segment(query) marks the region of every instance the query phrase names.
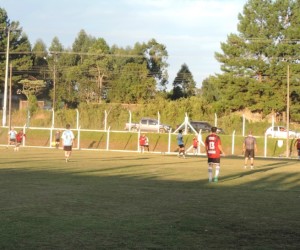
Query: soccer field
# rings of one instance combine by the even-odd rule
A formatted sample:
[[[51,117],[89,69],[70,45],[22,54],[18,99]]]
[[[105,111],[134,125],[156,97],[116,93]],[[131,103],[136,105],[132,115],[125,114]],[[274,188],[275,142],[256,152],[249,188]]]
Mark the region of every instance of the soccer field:
[[[243,170],[243,158],[226,157],[221,159],[221,171],[218,183],[208,183],[206,157],[189,157],[183,159],[175,156],[147,153],[143,154],[99,151],[74,151],[70,162],[65,163],[63,150],[47,149],[21,148],[19,152],[14,152],[12,148],[0,148],[0,204],[0,249],[300,249],[300,164],[297,160],[281,159],[255,159],[255,170]]]

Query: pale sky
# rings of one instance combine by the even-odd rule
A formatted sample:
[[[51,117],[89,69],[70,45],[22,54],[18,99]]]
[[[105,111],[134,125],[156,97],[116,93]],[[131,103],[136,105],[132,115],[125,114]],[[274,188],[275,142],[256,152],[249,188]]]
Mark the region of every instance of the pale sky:
[[[120,47],[133,47],[136,42],[142,43],[154,38],[158,42],[165,45],[169,55],[168,61],[169,83],[168,88],[172,88],[172,83],[182,64],[186,63],[193,75],[198,87],[200,87],[203,80],[209,76],[220,72],[220,65],[214,57],[214,52],[221,51],[220,42],[226,42],[229,33],[237,33],[238,14],[242,13],[246,0],[84,0],[0,0],[0,7],[6,9],[10,21],[19,21],[21,26],[33,45],[37,39],[42,39],[48,48],[56,35],[65,48],[71,48],[80,30],[84,29],[88,35],[98,38],[103,38],[109,46],[116,45]]]

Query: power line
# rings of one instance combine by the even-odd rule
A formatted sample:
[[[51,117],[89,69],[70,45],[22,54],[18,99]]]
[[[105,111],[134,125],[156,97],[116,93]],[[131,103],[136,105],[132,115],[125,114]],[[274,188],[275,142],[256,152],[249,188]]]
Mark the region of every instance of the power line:
[[[23,55],[32,54],[65,54],[70,55],[89,56],[98,56],[115,57],[142,58],[143,58],[147,59],[145,55],[132,54],[128,55],[120,54],[99,53],[84,52],[80,52],[62,51],[50,51],[49,53],[44,51],[10,51],[9,55],[10,54],[16,55],[21,54],[19,55],[25,54]],[[156,55],[154,56],[150,56],[153,58],[158,58],[169,57],[167,56],[160,56]],[[5,54],[5,52],[0,52],[0,54]]]

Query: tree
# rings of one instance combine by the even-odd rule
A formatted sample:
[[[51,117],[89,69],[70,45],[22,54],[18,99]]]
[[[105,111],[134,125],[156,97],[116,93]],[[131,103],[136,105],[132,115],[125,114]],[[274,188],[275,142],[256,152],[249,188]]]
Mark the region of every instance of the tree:
[[[52,107],[55,108],[59,105],[62,95],[57,90],[61,89],[59,87],[61,79],[65,65],[65,63],[63,59],[65,58],[64,53],[64,49],[63,45],[59,41],[58,37],[54,37],[49,48],[49,53],[47,59],[49,70],[52,74],[52,94],[51,92],[53,104],[57,106]]]
[[[93,43],[88,52],[88,56],[84,59],[81,65],[79,65],[79,72],[81,72],[81,75],[79,84],[81,100],[88,102],[95,102],[102,103],[102,93],[106,83],[106,81],[110,74],[110,66],[111,62],[110,55],[110,49],[106,42],[103,38],[99,38]]]
[[[85,57],[86,59],[87,55],[87,54],[91,47],[96,41],[96,38],[93,37],[88,35],[87,34],[84,30],[81,30],[78,34],[78,35],[74,42],[72,46],[72,50],[73,52],[77,52],[79,54],[76,54],[76,64],[82,64]]]
[[[26,72],[30,69],[32,65],[31,52],[31,46],[27,36],[22,30],[18,21],[10,21],[7,15],[7,13],[4,9],[0,8],[0,51],[7,52],[8,36],[8,32],[10,37],[9,42],[9,59],[13,66],[14,71],[13,74],[13,81],[18,82]],[[6,53],[0,53],[0,67],[5,70],[6,58]],[[4,84],[4,79],[5,71],[1,69],[0,74],[0,83]]]
[[[283,112],[286,108],[286,92],[287,66],[289,64],[294,75],[299,75],[300,72],[298,56],[300,51],[300,33],[299,29],[300,19],[299,0],[249,0],[245,5],[243,9],[243,13],[239,15],[238,34],[230,34],[227,38],[227,43],[221,43],[222,53],[215,53],[216,58],[221,64],[222,73],[213,78],[209,78],[205,80],[205,85],[203,89],[203,95],[206,96],[209,89],[217,89],[208,85],[216,85],[218,90],[217,100],[218,106],[233,110],[242,109],[247,107],[254,111],[269,113],[271,111]],[[295,91],[296,82],[291,82],[291,89]]]
[[[124,66],[122,73],[119,77],[115,82],[115,84],[111,90],[109,98],[110,98],[118,102],[131,103],[143,103],[153,99],[155,95],[155,91],[156,83],[154,78],[148,76],[148,71],[146,63],[142,64],[134,63],[129,63]]]
[[[193,76],[188,67],[186,64],[183,64],[177,74],[174,80],[173,85],[173,90],[172,99],[175,100],[181,98],[185,98],[190,97],[195,95],[195,92],[196,84],[193,78]]]
[[[41,79],[46,79],[48,76],[48,69],[47,54],[48,56],[47,48],[44,42],[40,39],[38,39],[34,45],[32,50],[33,64],[33,75],[38,78]]]
[[[147,65],[150,72],[150,75],[155,79],[157,83],[158,89],[165,90],[168,82],[167,64],[166,61],[168,57],[168,53],[165,45],[158,43],[155,39],[151,39],[148,43],[143,45],[144,51],[144,55],[147,61]]]
[[[32,80],[28,79],[24,79],[18,82],[22,85],[22,88],[21,93],[25,95],[28,101],[28,107],[30,112],[34,112],[37,108],[37,97],[36,97],[42,90],[45,86],[45,82],[42,80],[38,80],[34,79]]]
[[[89,55],[89,51],[92,45],[96,42],[96,38],[93,37],[86,34],[85,30],[81,30],[77,37],[72,45],[72,50],[68,55],[64,55],[65,61],[64,59],[66,70],[63,71],[63,75],[61,77],[61,84],[59,85],[61,97],[65,104],[71,107],[77,106],[80,101],[87,102],[93,101],[89,98],[93,95],[88,94],[86,90],[89,88],[84,87],[90,83],[90,78],[88,72],[89,72],[88,65],[84,64],[84,61],[88,59]]]

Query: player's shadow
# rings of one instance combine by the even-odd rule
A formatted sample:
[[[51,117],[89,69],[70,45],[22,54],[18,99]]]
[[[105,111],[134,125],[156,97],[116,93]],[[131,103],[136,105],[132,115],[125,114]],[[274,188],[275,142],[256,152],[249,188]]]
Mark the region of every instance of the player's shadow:
[[[273,163],[264,165],[259,167],[255,167],[254,169],[244,169],[244,172],[224,177],[220,182],[224,182],[229,181],[240,178],[258,173],[262,173],[265,172],[281,167],[286,167],[287,165],[294,164],[292,163],[287,161],[283,161],[281,162]]]

